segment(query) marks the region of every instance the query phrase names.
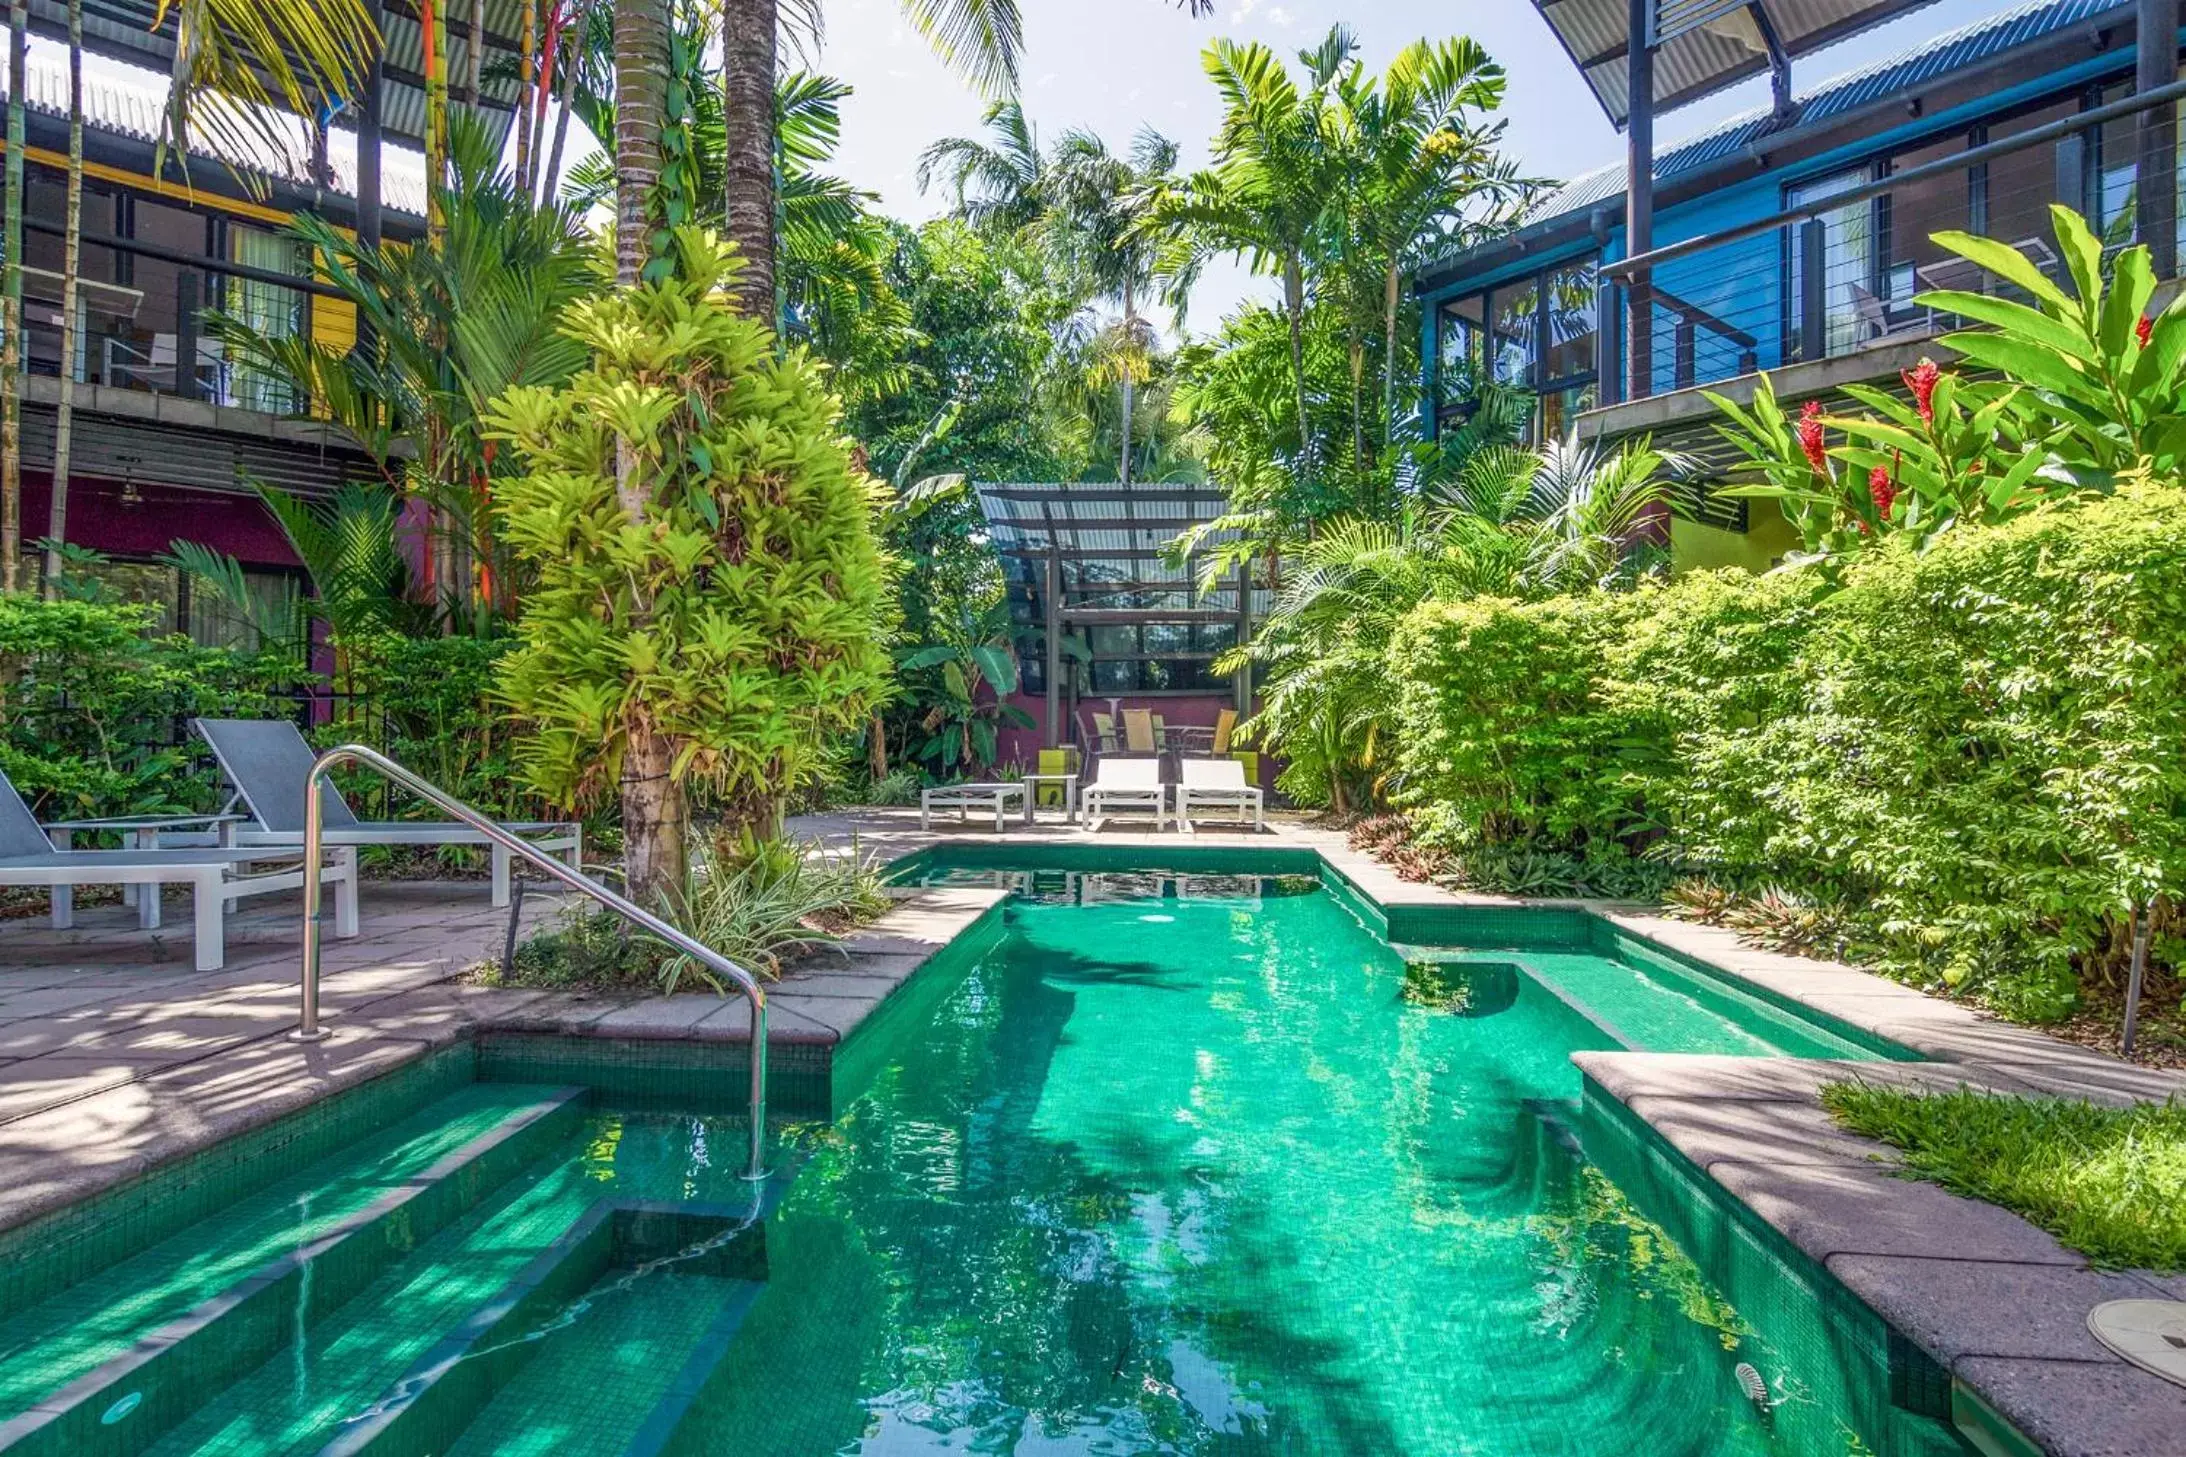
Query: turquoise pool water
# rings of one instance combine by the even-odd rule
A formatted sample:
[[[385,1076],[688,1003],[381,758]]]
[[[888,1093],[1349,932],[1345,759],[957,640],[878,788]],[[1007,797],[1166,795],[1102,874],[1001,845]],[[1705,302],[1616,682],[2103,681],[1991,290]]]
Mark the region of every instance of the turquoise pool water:
[[[861,1091],[838,1118],[784,1128],[785,1176],[760,1191],[738,1181],[736,1119],[610,1107],[567,1087],[462,1081],[403,1119],[368,1118],[320,1155],[71,1284],[16,1275],[0,1285],[0,1420],[111,1367],[114,1350],[283,1253],[304,1249],[386,1190],[436,1189],[318,1256],[253,1315],[186,1336],[163,1358],[103,1385],[82,1422],[31,1450],[81,1453],[816,1454],[1573,1454],[1873,1454],[1963,1457],[1948,1428],[1904,1405],[1904,1356],[1809,1298],[1736,1307],[1580,1149],[1605,1134],[1582,1114],[1570,1051],[1618,1045],[1599,1014],[1514,952],[1400,957],[1312,880],[1228,876],[1013,901],[969,949],[921,972],[915,1005],[857,1053]],[[1741,1363],[1767,1387],[1763,1406],[1741,1390]]]

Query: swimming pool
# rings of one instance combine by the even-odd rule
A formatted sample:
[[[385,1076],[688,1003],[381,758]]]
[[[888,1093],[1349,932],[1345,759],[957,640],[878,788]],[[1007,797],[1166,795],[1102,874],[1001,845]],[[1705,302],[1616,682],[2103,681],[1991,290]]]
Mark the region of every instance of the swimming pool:
[[[1617,1046],[1616,1024],[1527,968],[1539,948],[1400,956],[1332,890],[1307,877],[1226,875],[1017,898],[915,980],[855,1055],[857,1094],[838,1117],[783,1129],[786,1174],[758,1191],[736,1179],[736,1119],[676,1111],[687,1076],[593,1094],[565,1085],[579,1062],[490,1049],[416,1073],[404,1104],[329,1110],[283,1161],[225,1198],[210,1174],[179,1191],[156,1240],[102,1233],[56,1274],[21,1264],[0,1288],[0,1412],[26,1452],[816,1453],[1961,1454],[1956,1437],[1904,1401],[1905,1356],[1802,1290],[1788,1262],[1784,1299],[1736,1309],[1587,1150],[1614,1133],[1586,1115],[1570,1051]],[[255,1280],[258,1293],[204,1321],[207,1306]],[[169,1343],[130,1368],[152,1329]]]

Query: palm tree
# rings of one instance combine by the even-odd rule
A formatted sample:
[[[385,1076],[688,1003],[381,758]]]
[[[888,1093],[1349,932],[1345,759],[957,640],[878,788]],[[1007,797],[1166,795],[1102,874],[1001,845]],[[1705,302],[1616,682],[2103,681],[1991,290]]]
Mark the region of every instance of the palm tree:
[[[1303,92],[1268,46],[1218,40],[1206,50],[1205,67],[1225,102],[1225,116],[1215,144],[1214,166],[1189,176],[1159,199],[1150,222],[1168,237],[1164,261],[1171,272],[1183,272],[1209,253],[1241,254],[1255,271],[1273,273],[1282,281],[1282,312],[1287,326],[1299,454],[1310,474],[1313,448],[1309,429],[1304,335],[1308,261],[1343,184],[1344,161],[1332,134],[1329,87],[1350,61],[1356,41],[1339,25],[1312,51],[1302,54],[1310,83]]]
[[[1041,150],[1036,131],[1020,103],[1012,99],[991,104],[982,119],[989,138],[946,137],[931,143],[920,155],[916,182],[924,194],[938,177],[945,178],[955,194],[955,214],[979,230],[1012,235],[1023,233],[1045,218],[1054,200],[1049,157]]]
[[[1089,285],[1093,299],[1118,303],[1122,315],[1104,341],[1100,354],[1120,393],[1121,445],[1118,480],[1128,486],[1132,478],[1135,391],[1147,378],[1150,359],[1158,341],[1151,324],[1138,313],[1138,303],[1161,279],[1161,249],[1149,225],[1162,194],[1172,184],[1177,145],[1149,128],[1139,132],[1128,157],[1115,157],[1098,136],[1080,129],[1064,134],[1049,161],[1053,205],[1044,224],[1052,252],[1072,263]],[[1185,279],[1172,279],[1171,301],[1180,303]]]
[[[617,183],[616,206],[617,282],[635,284],[647,260],[653,228],[651,204],[662,170],[661,140],[669,82],[670,30],[668,0],[614,0],[612,25],[613,71],[616,99],[613,153]],[[625,509],[637,515],[636,503],[625,500]],[[753,6],[767,11],[772,24],[772,6]]]
[[[84,162],[84,128],[82,70],[83,43],[82,0],[68,0],[69,140],[61,317],[65,322],[61,332],[58,397],[44,572],[47,597],[57,594],[61,572],[62,547],[66,539],[66,516],[72,441],[76,362],[76,331],[71,325],[78,307]]]
[[[1459,37],[1436,45],[1420,39],[1399,52],[1378,84],[1355,73],[1340,82],[1352,191],[1343,236],[1380,267],[1378,302],[1382,332],[1384,444],[1395,441],[1399,366],[1398,327],[1402,277],[1422,245],[1441,240],[1467,207],[1486,201],[1491,215],[1472,219],[1474,228],[1496,226],[1530,201],[1535,187],[1517,176],[1514,163],[1496,154],[1504,124],[1482,125],[1478,118],[1501,104],[1506,76],[1476,41]]]

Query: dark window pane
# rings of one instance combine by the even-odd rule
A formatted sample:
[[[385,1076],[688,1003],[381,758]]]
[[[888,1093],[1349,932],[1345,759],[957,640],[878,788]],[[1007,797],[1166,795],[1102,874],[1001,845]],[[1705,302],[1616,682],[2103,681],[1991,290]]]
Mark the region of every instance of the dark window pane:
[[[1441,405],[1446,408],[1467,406],[1475,399],[1482,376],[1485,354],[1484,297],[1475,296],[1444,303],[1440,310],[1438,372]]]
[[[1528,282],[1506,290],[1498,290],[1491,295],[1490,362],[1493,378],[1502,384],[1531,385],[1535,378],[1539,290],[1537,284]]]
[[[1543,380],[1551,386],[1557,381],[1596,373],[1597,285],[1595,264],[1590,261],[1552,271],[1547,277],[1548,353],[1542,372]]]

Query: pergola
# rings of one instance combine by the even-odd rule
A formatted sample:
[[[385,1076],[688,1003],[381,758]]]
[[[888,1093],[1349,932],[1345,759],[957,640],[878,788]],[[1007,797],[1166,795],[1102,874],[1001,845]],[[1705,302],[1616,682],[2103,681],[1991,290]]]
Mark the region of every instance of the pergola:
[[[1046,710],[1042,741],[1052,748],[1064,742],[1065,638],[1081,634],[1086,643],[1092,691],[1122,696],[1212,690],[1207,665],[1230,646],[1248,642],[1255,615],[1265,608],[1266,587],[1249,582],[1246,568],[1236,568],[1204,593],[1198,586],[1204,562],[1200,554],[1172,560],[1168,547],[1181,535],[1225,515],[1227,503],[1219,487],[1198,483],[1071,484],[983,483],[976,487],[993,544],[1004,562],[1013,621],[1041,630]],[[1241,712],[1250,708],[1252,688],[1248,669],[1234,675],[1231,685]],[[1203,548],[1233,537],[1216,532],[1199,544]]]
[[[1790,77],[1791,60],[1931,3],[1927,0],[1534,0],[1537,7],[1612,122],[1627,131],[1626,257],[1617,270],[1627,279],[1624,397],[1642,397],[1651,390],[1654,300],[1646,258],[1653,249],[1653,121],[1656,114],[1766,72],[1772,79],[1777,111],[1787,123],[1795,119]],[[2140,216],[2163,277],[2173,273],[2176,136],[2165,118],[2144,112],[2136,168]],[[2136,88],[2144,92],[2176,81],[2180,0],[2139,0],[2137,25],[2139,53]],[[1615,371],[1604,370],[1605,381],[1615,383]]]

